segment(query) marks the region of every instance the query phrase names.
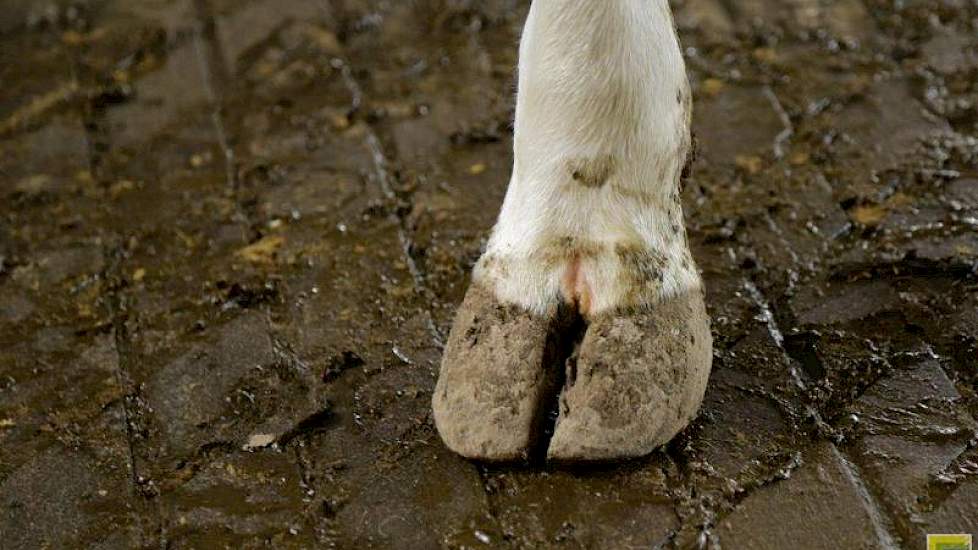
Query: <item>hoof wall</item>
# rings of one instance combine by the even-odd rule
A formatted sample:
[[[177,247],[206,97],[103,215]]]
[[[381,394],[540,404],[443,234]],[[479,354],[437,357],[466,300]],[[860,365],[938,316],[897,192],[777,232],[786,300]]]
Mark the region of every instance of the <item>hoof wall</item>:
[[[554,368],[546,367],[556,361],[555,323],[557,318],[557,308],[543,316],[535,315],[511,305],[503,305],[485,288],[475,285],[470,288],[458,313],[443,357],[440,375],[433,398],[434,419],[442,439],[450,449],[468,458],[496,461],[527,459],[543,425],[541,404],[557,390]]]

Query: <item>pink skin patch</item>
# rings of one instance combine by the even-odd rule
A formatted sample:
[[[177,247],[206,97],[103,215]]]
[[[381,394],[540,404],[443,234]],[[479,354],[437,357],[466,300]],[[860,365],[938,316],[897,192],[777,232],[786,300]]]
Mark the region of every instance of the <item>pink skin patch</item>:
[[[591,291],[585,275],[581,268],[581,261],[579,256],[575,255],[571,260],[563,277],[562,284],[562,293],[566,301],[576,307],[579,313],[583,316],[588,316],[591,305]]]

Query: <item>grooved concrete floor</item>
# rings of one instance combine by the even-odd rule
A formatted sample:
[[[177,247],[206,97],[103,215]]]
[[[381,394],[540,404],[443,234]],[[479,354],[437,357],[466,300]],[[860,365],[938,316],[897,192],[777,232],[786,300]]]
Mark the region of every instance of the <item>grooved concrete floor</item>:
[[[716,342],[715,368],[701,416],[678,440],[646,459],[615,466],[572,470],[476,465],[447,453],[432,428],[429,404],[445,334],[505,191],[509,168],[516,43],[528,2],[512,0],[96,0],[58,1],[6,0],[0,13],[0,544],[6,548],[800,548],[923,548],[926,532],[978,532],[978,139],[978,4],[957,0],[679,0],[673,3],[692,77],[699,156],[683,193],[694,254],[704,273]]]

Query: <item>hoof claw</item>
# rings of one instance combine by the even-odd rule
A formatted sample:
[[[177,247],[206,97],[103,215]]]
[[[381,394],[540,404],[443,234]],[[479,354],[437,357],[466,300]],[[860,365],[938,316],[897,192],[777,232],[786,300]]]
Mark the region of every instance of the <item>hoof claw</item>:
[[[669,441],[693,420],[703,398],[712,362],[712,341],[701,293],[694,291],[644,310],[603,315],[591,321],[576,362],[576,376],[568,380],[560,399],[560,414],[548,451],[548,459],[558,461],[615,460],[644,456]]]
[[[493,461],[507,461],[527,458],[542,426],[540,406],[546,395],[554,393],[555,375],[544,366],[555,361],[554,331],[552,326],[557,315],[557,308],[543,316],[528,313],[515,306],[502,304],[484,287],[474,284],[469,290],[456,318],[443,358],[440,375],[433,398],[434,419],[441,437],[449,448],[465,457]]]

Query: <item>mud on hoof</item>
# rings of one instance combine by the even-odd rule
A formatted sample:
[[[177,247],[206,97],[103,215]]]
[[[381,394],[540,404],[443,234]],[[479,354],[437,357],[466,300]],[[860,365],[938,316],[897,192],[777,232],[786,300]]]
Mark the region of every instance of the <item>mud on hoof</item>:
[[[567,381],[560,398],[560,413],[548,451],[548,459],[555,461],[614,460],[644,456],[673,438],[694,418],[703,398],[712,363],[712,340],[701,291],[697,289],[645,309],[602,314],[591,321],[576,359],[568,361]]]
[[[559,390],[558,353],[562,346],[563,328],[569,321],[569,311],[555,306],[542,315],[532,314],[517,306],[501,304],[483,285],[472,284],[458,312],[444,354],[439,378],[433,397],[434,420],[441,437],[449,448],[465,457],[493,461],[505,461],[529,458],[544,429],[545,412],[539,409],[548,397]]]
[[[572,310],[556,306],[543,315],[534,315],[514,305],[503,305],[484,287],[476,283],[469,291],[459,311],[443,359],[440,376],[433,399],[435,423],[444,441],[453,451],[470,458],[495,461],[526,459],[538,454],[559,462],[624,459],[646,455],[672,438],[690,422],[701,404],[712,361],[712,342],[701,290],[696,289],[650,307],[597,315],[588,322],[582,341]],[[559,393],[559,414],[551,439],[548,431],[547,414]]]

